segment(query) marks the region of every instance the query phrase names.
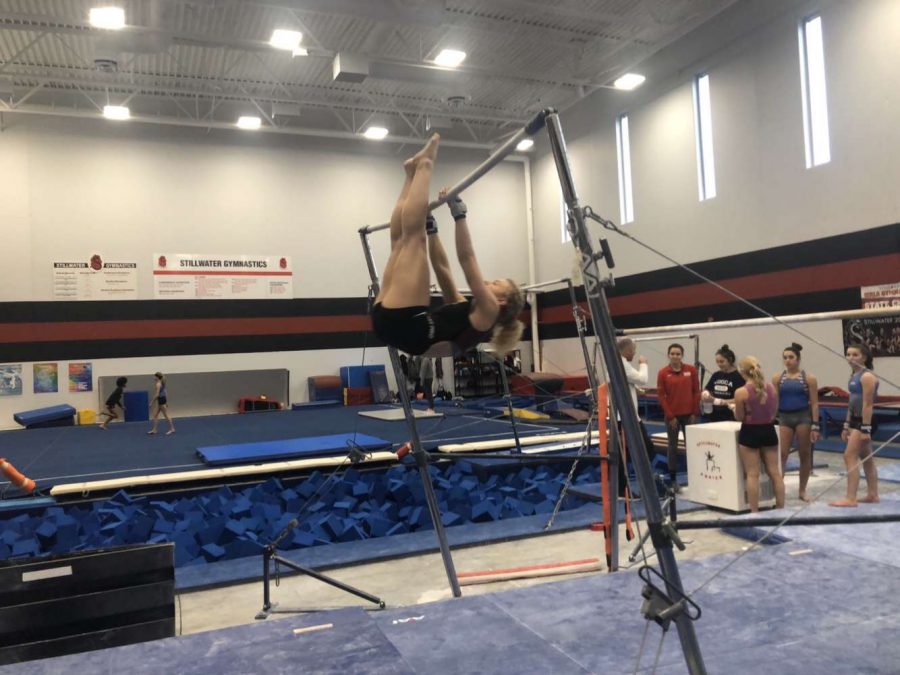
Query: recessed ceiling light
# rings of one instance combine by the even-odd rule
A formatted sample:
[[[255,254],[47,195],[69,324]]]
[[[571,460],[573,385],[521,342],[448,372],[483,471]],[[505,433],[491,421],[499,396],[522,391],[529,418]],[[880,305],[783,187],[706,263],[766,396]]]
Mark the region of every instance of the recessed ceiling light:
[[[387,128],[376,126],[370,126],[364,131],[364,136],[369,139],[379,140],[383,139],[387,136],[389,132]]]
[[[130,118],[130,110],[127,106],[106,105],[103,109],[103,114],[105,118],[113,120],[126,120]]]
[[[90,9],[89,16],[89,21],[92,27],[115,30],[125,27],[125,17],[124,10],[119,7],[106,6],[108,7],[95,7]]]
[[[299,47],[300,42],[302,39],[302,33],[297,31],[281,29],[274,30],[269,42],[272,47],[292,51]]]
[[[643,75],[632,73],[628,73],[615,80],[614,84],[615,88],[626,90],[631,90],[641,85],[646,79]]]
[[[518,151],[528,151],[533,147],[534,143],[533,139],[527,138],[522,140],[517,144],[516,149]]]
[[[258,130],[261,126],[261,118],[254,116],[241,116],[237,122],[237,127],[241,129],[252,130]]]
[[[438,65],[448,67],[456,67],[464,61],[466,57],[466,52],[452,49],[443,49],[437,56],[434,62]]]

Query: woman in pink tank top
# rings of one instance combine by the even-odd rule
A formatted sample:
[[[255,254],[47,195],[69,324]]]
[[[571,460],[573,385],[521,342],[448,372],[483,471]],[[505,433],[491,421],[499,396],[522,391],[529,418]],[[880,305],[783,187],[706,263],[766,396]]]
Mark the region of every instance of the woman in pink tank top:
[[[785,493],[778,448],[778,438],[774,427],[776,413],[778,409],[778,397],[774,386],[764,378],[761,366],[755,357],[747,356],[738,363],[738,370],[748,383],[734,393],[735,419],[742,422],[738,438],[740,456],[746,476],[747,497],[752,512],[759,511],[759,491],[760,459],[773,485],[777,509],[784,507]]]

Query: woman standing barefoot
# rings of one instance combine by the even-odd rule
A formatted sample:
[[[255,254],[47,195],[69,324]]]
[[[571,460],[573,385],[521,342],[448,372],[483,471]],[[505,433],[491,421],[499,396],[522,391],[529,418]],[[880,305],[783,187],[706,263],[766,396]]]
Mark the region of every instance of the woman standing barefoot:
[[[859,501],[871,503],[879,501],[877,470],[872,453],[871,442],[873,409],[878,389],[878,379],[872,371],[873,365],[871,349],[863,344],[852,344],[847,347],[846,356],[852,371],[848,386],[850,394],[847,417],[841,436],[847,444],[844,454],[844,458],[847,471],[847,493],[845,498],[829,503],[832,507],[856,507]],[[864,498],[858,499],[857,494],[860,478],[859,466],[862,461],[868,492]]]

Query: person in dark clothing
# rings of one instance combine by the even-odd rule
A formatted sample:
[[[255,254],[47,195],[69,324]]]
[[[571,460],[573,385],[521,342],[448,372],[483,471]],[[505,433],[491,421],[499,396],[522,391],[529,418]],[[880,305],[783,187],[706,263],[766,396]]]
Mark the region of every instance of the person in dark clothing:
[[[127,381],[127,377],[119,377],[116,381],[116,387],[105,402],[106,410],[100,412],[99,416],[105,416],[106,420],[101,423],[99,428],[103,430],[107,430],[109,421],[120,418],[115,410],[117,406],[122,409],[123,415],[125,409],[122,403],[123,396]]]
[[[508,279],[485,281],[476,258],[468,228],[466,206],[458,196],[446,201],[455,220],[457,256],[473,296],[468,300],[460,294],[453,280],[446,254],[437,237],[437,229],[428,212],[430,183],[440,137],[435,133],[418,153],[404,163],[406,179],[390,220],[391,253],[385,268],[383,283],[371,312],[374,331],[384,343],[412,355],[438,356],[449,350],[463,352],[481,342],[491,341],[498,353],[504,354],[515,347],[525,326],[518,320],[525,298],[514,282]],[[431,310],[429,259],[437,277],[445,304],[437,310]]]
[[[711,375],[701,395],[705,410],[709,410],[707,416],[710,422],[725,421],[733,421],[735,417],[729,405],[733,400],[736,391],[745,385],[744,377],[739,373],[735,364],[736,356],[726,343],[716,353],[715,358],[718,370]]]

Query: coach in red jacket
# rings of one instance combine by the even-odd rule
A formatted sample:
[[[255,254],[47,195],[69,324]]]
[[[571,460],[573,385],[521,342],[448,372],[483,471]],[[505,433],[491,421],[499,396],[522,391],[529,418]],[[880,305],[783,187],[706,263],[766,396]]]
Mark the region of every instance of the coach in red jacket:
[[[697,371],[693,366],[683,363],[684,350],[681,344],[673,343],[668,348],[669,365],[659,371],[657,381],[657,394],[666,419],[668,442],[667,459],[670,478],[675,491],[679,490],[676,479],[677,465],[677,453],[679,432],[683,433],[686,425],[694,423],[700,411],[700,389]]]

